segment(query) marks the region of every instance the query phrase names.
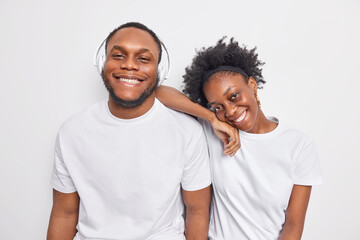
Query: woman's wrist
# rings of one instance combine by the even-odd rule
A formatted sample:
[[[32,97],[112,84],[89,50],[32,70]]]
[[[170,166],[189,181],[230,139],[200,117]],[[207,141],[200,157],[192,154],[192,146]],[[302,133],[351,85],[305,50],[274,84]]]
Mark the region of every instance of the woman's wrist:
[[[217,120],[218,120],[215,114],[211,111],[207,109],[208,112],[205,120],[209,123],[211,124]]]

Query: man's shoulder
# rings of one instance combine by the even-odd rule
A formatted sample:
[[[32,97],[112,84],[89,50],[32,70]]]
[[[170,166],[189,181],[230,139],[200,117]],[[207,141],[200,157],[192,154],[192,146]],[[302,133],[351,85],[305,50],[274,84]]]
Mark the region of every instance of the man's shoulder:
[[[59,130],[59,132],[70,132],[81,129],[82,128],[91,122],[93,119],[102,108],[102,106],[104,103],[104,101],[100,101],[87,107],[79,112],[74,114],[65,121],[61,126]]]
[[[166,114],[168,118],[171,118],[171,121],[179,126],[192,127],[197,128],[201,128],[201,126],[199,122],[198,122],[196,118],[190,115],[177,111],[167,107],[164,105],[159,101],[160,106],[161,104],[162,111]]]

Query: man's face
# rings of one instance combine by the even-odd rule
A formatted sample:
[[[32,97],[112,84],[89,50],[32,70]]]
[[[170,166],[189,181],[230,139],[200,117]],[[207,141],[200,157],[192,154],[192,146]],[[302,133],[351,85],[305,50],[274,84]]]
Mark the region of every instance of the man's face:
[[[158,81],[157,76],[157,72],[159,49],[153,37],[147,31],[132,27],[128,27],[119,30],[111,37],[107,45],[106,54],[106,60],[102,75],[105,85],[115,103],[124,108],[133,108],[139,106],[152,94],[156,87]]]

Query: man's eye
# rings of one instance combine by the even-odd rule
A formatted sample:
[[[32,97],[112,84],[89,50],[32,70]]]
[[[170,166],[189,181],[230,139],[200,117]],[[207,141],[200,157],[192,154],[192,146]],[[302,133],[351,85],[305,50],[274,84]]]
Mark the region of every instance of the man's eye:
[[[139,57],[138,60],[142,62],[148,62],[151,60],[149,58],[143,57]]]
[[[116,59],[123,59],[126,57],[124,55],[120,54],[113,54],[112,57]]]

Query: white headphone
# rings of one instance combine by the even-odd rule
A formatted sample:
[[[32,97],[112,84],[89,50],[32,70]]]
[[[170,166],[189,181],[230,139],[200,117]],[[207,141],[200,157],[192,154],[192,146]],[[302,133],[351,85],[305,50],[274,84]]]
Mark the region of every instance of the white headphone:
[[[170,72],[171,66],[169,53],[166,47],[163,42],[160,41],[161,46],[162,50],[162,54],[160,63],[158,65],[158,69],[159,81],[158,85],[162,84],[164,80],[168,79]],[[96,50],[94,58],[94,64],[97,69],[97,70],[101,75],[106,59],[106,53],[105,44],[107,39],[105,39],[101,43]]]

